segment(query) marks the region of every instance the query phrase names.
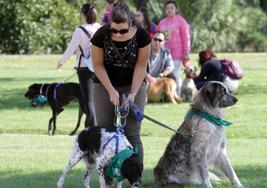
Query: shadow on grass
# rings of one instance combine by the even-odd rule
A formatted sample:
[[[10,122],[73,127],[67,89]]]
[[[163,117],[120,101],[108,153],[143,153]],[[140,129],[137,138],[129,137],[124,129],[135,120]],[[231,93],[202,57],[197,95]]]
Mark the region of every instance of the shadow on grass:
[[[61,171],[54,171],[50,172],[39,173],[29,174],[31,173],[24,174],[21,172],[0,172],[0,186],[6,188],[12,188],[16,187],[25,188],[33,188],[37,187],[39,188],[56,187],[56,184],[61,174]],[[267,181],[266,176],[267,172],[267,168],[262,166],[245,166],[243,167],[236,167],[235,169],[237,173],[240,180],[245,187],[250,188],[267,188]],[[75,168],[69,172],[65,180],[64,188],[83,187],[82,184],[83,169],[76,169]],[[145,169],[143,176],[143,188],[155,188],[154,181],[152,174],[152,169]],[[220,183],[213,184],[215,188],[226,188],[233,187],[229,182],[227,178],[223,177],[223,179]],[[95,171],[92,177],[90,185],[94,188],[99,187],[98,178]],[[171,185],[164,188],[173,188],[177,187],[192,188],[198,188],[202,187],[198,185],[192,186],[187,186]],[[129,187],[128,181],[124,181],[123,187]]]

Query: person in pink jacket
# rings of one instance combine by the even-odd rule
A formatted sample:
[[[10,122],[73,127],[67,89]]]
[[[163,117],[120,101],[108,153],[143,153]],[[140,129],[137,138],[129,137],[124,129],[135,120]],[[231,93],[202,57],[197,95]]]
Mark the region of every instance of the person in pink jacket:
[[[176,77],[177,89],[177,95],[180,96],[181,84],[181,80],[179,74],[181,66],[181,64],[189,61],[190,44],[190,40],[189,25],[185,19],[181,16],[177,14],[177,5],[175,1],[171,0],[166,2],[164,8],[166,16],[166,17],[161,20],[159,24],[159,30],[165,33],[166,37],[166,41],[165,46],[170,50],[174,63],[175,66],[174,73]]]

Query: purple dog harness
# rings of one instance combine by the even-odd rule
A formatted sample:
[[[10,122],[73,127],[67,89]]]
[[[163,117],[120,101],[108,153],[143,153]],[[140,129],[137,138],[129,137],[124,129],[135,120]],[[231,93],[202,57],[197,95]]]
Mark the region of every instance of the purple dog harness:
[[[54,89],[53,90],[53,98],[55,101],[57,108],[58,106],[57,95],[57,91],[56,90],[58,86],[62,84],[63,83],[55,83],[51,84],[47,84],[46,90],[45,91],[45,95],[44,96],[47,97],[49,89],[51,85],[55,85]],[[40,92],[43,96],[43,90],[44,83],[41,87]]]

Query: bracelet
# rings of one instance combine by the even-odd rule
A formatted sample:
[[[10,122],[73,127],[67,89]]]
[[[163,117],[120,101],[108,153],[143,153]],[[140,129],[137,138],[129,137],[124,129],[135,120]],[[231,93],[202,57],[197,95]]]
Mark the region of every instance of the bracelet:
[[[131,95],[135,96],[137,94],[134,92],[130,92],[128,95],[128,96]]]

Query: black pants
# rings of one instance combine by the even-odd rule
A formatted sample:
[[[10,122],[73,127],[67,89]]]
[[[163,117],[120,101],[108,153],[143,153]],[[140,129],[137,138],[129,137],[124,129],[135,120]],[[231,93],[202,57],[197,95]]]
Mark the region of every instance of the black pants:
[[[83,68],[79,68],[77,72],[80,84],[81,90],[83,96],[83,100],[84,108],[86,115],[85,127],[96,126],[95,113],[93,102],[92,93],[92,79],[91,79],[94,74],[93,72],[89,71],[87,67]]]

